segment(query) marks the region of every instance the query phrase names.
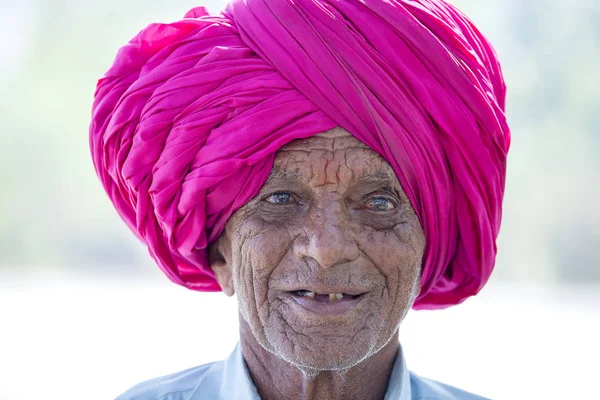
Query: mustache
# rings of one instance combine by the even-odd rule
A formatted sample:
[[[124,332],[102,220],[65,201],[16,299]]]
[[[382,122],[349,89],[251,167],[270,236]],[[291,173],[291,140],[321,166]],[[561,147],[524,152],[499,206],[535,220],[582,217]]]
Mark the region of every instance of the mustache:
[[[269,287],[282,289],[286,288],[317,287],[340,287],[357,291],[371,291],[379,289],[383,289],[386,285],[386,278],[376,268],[370,268],[354,266],[348,266],[340,268],[319,268],[318,270],[308,267],[299,267],[294,269],[288,268],[278,271],[274,271],[269,280]]]

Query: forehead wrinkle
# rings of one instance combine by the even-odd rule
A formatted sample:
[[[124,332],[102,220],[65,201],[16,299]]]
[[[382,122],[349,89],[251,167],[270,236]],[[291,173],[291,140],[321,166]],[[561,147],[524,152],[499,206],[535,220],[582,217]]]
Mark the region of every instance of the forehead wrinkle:
[[[344,154],[348,152],[341,150],[321,152],[321,156],[318,160],[324,160],[326,154],[331,156],[331,159],[325,160],[324,163],[316,162],[311,161],[311,157],[300,160],[293,158],[288,158],[280,165],[274,165],[265,185],[301,183],[310,184],[318,176],[322,178],[330,177],[333,171],[342,168],[349,170],[350,174],[342,174],[342,178],[336,174],[340,184],[342,184],[347,187],[362,184],[376,183],[382,186],[386,185],[390,187],[397,186],[398,182],[392,169],[387,165],[383,164],[380,169],[373,170],[378,167],[371,165],[366,165],[362,162],[356,163],[349,163],[345,160],[341,162],[335,162],[338,158],[334,156],[343,151]],[[291,168],[295,167],[295,171],[290,171],[286,167]],[[305,169],[298,164],[307,164]],[[324,185],[322,181],[318,186]]]
[[[377,171],[373,173],[366,173],[362,175],[357,180],[357,182],[361,183],[366,181],[371,182],[388,182],[391,184],[396,182],[396,177],[392,170],[386,166],[384,169]]]
[[[274,165],[276,166],[273,166],[266,183],[271,183],[276,180],[281,179],[294,179],[298,180],[299,176],[296,172],[287,171],[286,169],[280,167],[280,166]]]
[[[395,176],[383,158],[377,153],[351,135],[338,135],[331,137],[324,137],[314,136],[307,139],[300,139],[289,143],[277,151],[275,162],[266,184],[275,184],[301,182],[313,187],[338,183],[348,187],[367,181],[373,181],[382,184],[387,182],[389,186],[393,186]]]

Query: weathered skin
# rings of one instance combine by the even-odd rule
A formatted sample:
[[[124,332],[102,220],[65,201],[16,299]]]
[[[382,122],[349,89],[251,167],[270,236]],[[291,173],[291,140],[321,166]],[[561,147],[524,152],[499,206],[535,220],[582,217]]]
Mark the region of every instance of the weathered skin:
[[[243,354],[253,379],[263,399],[383,399],[398,346],[398,327],[418,294],[421,262],[425,246],[424,234],[418,219],[392,169],[384,159],[340,127],[307,139],[295,141],[283,147],[277,154],[271,176],[258,195],[232,216],[218,242],[210,248],[211,264],[226,295],[238,294]],[[308,290],[316,286],[353,288],[365,292],[353,310],[337,315],[319,315],[301,308],[290,293],[301,288]]]

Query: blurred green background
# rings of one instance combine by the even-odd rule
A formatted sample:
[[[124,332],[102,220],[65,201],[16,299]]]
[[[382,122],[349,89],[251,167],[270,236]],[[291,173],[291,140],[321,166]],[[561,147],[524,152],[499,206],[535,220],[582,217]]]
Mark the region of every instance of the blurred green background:
[[[146,251],[121,222],[103,192],[92,166],[88,148],[88,126],[95,82],[109,66],[118,48],[150,21],[173,21],[200,3],[216,13],[224,1],[173,0],[107,0],[103,1],[33,0],[0,0],[0,147],[2,154],[0,161],[0,272],[36,275],[40,270],[74,274],[91,273],[117,277],[127,275],[136,280],[156,279],[156,269]],[[600,281],[600,140],[597,128],[600,124],[599,96],[600,46],[600,2],[593,0],[556,1],[548,0],[517,0],[493,1],[457,0],[453,2],[474,20],[499,53],[508,86],[507,112],[513,135],[498,259],[494,279],[515,282],[557,282]]]

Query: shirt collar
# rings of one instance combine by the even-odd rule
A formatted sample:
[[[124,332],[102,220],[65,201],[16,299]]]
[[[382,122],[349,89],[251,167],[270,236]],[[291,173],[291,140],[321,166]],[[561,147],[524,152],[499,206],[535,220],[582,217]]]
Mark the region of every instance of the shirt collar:
[[[224,399],[239,400],[261,400],[256,388],[253,383],[242,354],[240,342],[239,341],[234,350],[225,361],[222,376],[220,392],[220,398]]]
[[[409,371],[407,368],[402,347],[400,344],[396,357],[388,385],[387,391],[384,400],[411,400],[411,391]]]
[[[233,351],[225,361],[223,366],[220,393],[220,397],[224,399],[239,400],[260,400],[260,397],[253,383],[242,354],[240,342],[238,343]],[[395,359],[386,394],[383,400],[411,400],[411,395],[410,378],[403,354],[401,345]]]

